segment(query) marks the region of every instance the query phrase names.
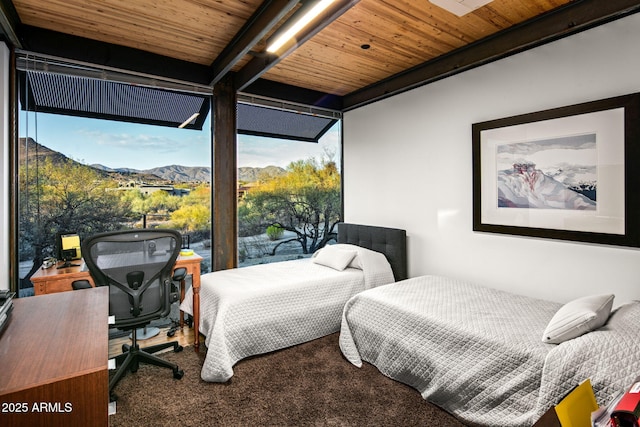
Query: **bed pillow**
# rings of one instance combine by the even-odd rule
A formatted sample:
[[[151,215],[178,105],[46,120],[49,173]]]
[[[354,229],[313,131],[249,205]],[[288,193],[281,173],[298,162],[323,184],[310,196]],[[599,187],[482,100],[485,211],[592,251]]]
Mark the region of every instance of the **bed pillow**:
[[[559,308],[547,326],[543,334],[542,341],[546,343],[558,344],[577,337],[600,327],[605,324],[611,312],[614,295],[610,294],[583,297],[572,301]]]
[[[357,253],[355,250],[348,250],[340,248],[336,248],[331,246],[326,246],[315,253],[314,254],[312,260],[314,263],[326,266],[334,269],[340,271],[344,270],[352,261],[356,257]]]
[[[347,267],[350,268],[354,268],[364,270],[361,260],[360,252],[366,252],[370,250],[357,246],[357,245],[341,243],[337,243],[332,245],[331,244],[331,248],[338,248],[343,250],[354,251],[356,252],[356,256],[352,260]]]

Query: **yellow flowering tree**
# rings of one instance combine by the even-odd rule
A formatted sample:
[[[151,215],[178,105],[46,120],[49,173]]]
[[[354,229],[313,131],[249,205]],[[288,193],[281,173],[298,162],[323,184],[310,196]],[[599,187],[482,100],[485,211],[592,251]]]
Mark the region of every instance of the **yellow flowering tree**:
[[[186,196],[184,196],[179,208],[172,212],[170,216],[172,227],[178,229],[188,232],[210,230],[211,210],[211,191],[209,185],[200,185],[194,189]]]

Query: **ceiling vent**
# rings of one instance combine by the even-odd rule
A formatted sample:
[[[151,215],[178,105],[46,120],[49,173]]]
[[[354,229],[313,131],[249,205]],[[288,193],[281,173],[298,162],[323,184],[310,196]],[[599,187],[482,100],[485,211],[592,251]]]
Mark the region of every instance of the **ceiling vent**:
[[[465,15],[491,2],[493,0],[428,0],[432,3],[460,17]]]

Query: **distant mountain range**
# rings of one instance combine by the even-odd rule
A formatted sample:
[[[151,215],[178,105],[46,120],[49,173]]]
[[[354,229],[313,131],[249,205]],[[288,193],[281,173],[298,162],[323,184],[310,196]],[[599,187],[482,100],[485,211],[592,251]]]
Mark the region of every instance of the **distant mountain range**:
[[[172,165],[143,170],[139,170],[130,168],[110,168],[100,164],[89,165],[96,169],[111,173],[118,173],[124,175],[139,174],[148,175],[153,175],[165,181],[182,182],[208,182],[210,179],[210,167],[191,167],[176,165]]]
[[[92,164],[91,167],[107,172],[123,174],[135,174],[154,175],[163,180],[178,182],[209,182],[211,174],[211,167],[192,167],[176,165],[165,166],[143,170],[124,168],[113,169],[99,164]],[[268,166],[263,168],[253,167],[238,167],[238,180],[244,182],[257,182],[261,177],[270,176],[277,176],[286,173],[283,168],[275,166]]]
[[[93,164],[89,166],[99,171],[104,175],[114,176],[119,179],[123,179],[135,175],[146,182],[159,180],[163,181],[182,182],[209,182],[211,174],[211,167],[194,167],[175,165],[163,166],[144,170],[140,170],[129,168],[111,168],[98,164]],[[69,159],[63,154],[52,150],[38,143],[30,137],[28,141],[21,137],[20,142],[20,162],[24,161],[25,157],[25,147],[30,159],[34,160],[36,157],[41,160],[47,158],[51,158],[55,164]],[[268,176],[277,176],[286,173],[283,168],[275,166],[268,166],[263,168],[253,167],[238,167],[238,181],[250,183],[258,181],[261,177]]]

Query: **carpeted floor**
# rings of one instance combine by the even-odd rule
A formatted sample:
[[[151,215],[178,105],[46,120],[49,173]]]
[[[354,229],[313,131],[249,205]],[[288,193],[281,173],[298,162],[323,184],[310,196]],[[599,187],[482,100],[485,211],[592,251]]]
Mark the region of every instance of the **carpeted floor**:
[[[182,380],[174,380],[170,370],[143,364],[136,374],[128,373],[114,389],[118,396],[117,413],[109,417],[109,426],[375,426],[421,426],[458,427],[465,426],[447,413],[423,400],[417,391],[384,376],[374,367],[368,364],[359,369],[349,363],[342,357],[338,345],[338,333],[326,337],[287,349],[243,360],[234,366],[234,377],[226,384],[208,383],[200,380],[200,371],[204,358],[206,347],[197,354],[191,346],[179,353],[164,353],[161,357],[176,362],[186,372]]]

